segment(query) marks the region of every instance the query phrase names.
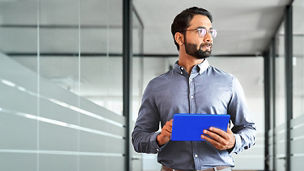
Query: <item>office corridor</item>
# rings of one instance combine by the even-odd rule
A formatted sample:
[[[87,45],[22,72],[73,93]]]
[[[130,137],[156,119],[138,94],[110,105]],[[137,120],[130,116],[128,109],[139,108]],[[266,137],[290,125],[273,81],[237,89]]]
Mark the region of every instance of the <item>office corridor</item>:
[[[157,154],[135,153],[131,141],[131,135],[142,100],[142,96],[150,80],[172,69],[179,57],[170,30],[171,23],[176,15],[187,7],[198,6],[210,10],[214,18],[213,24],[218,33],[208,63],[237,77],[243,87],[250,114],[257,127],[256,142],[253,147],[238,154],[232,154],[235,164],[234,171],[298,171],[304,168],[304,95],[304,25],[303,18],[304,1],[298,0],[244,1],[240,0],[230,1],[192,1],[104,0],[0,0],[0,171],[160,171],[161,165],[157,160]]]

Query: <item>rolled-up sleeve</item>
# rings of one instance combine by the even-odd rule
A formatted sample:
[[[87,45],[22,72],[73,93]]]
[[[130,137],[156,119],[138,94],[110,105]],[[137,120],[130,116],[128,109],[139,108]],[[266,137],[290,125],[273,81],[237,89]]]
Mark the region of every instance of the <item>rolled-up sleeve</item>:
[[[234,77],[232,83],[232,96],[230,102],[228,106],[228,112],[231,116],[231,119],[234,125],[233,129],[232,127],[232,132],[234,133],[236,142],[234,148],[229,152],[232,153],[236,153],[236,154],[244,150],[244,149],[248,149],[255,144],[255,136],[256,130],[255,123],[249,118],[250,116],[248,108],[246,102],[244,92],[241,85],[239,81]]]
[[[160,149],[160,148],[156,140],[157,135],[161,132],[155,132],[159,130],[160,116],[155,103],[155,99],[153,97],[153,88],[151,82],[150,82],[147,87],[144,93],[141,106],[139,110],[138,117],[136,121],[134,129],[132,133],[132,143],[134,148],[136,152],[145,153],[157,153]]]

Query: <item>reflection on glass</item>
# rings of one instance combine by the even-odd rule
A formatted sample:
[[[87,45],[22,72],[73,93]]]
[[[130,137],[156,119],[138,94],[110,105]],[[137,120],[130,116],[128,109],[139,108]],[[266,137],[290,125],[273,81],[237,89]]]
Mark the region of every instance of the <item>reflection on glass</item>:
[[[20,171],[71,170],[123,170],[124,164],[124,147],[125,142],[124,119],[121,115],[122,111],[122,13],[122,1],[96,0],[79,1],[69,0],[44,0],[8,1],[0,1],[0,93],[0,134],[2,138],[0,142],[0,170]]]
[[[304,23],[302,22],[304,13],[304,5],[302,1],[297,0],[294,2],[293,15],[293,118],[296,118],[302,115],[303,117],[304,113],[304,88],[303,90],[304,84],[304,76],[303,78],[304,72]]]
[[[303,1],[299,0],[295,0],[293,4],[293,118],[291,124],[292,127],[291,132],[292,141],[291,139],[291,155],[292,153],[291,160],[291,171],[295,171],[303,169],[303,162],[299,161],[304,161],[303,150],[303,137],[304,133],[303,129],[302,120],[304,116],[304,74],[304,24],[303,20],[304,12],[304,5]]]
[[[275,147],[276,155],[276,166],[275,166],[278,171],[282,171],[285,170],[285,160],[282,160],[283,157],[286,156],[286,124],[286,96],[285,69],[285,36],[284,25],[285,23],[283,22],[276,37],[276,49],[277,51],[275,57],[275,112],[275,123],[276,127],[275,131],[276,141]]]
[[[0,87],[0,135],[1,139],[0,144],[0,170],[13,170],[11,171],[23,170],[28,171],[37,169],[37,159],[34,152],[38,146],[37,137],[37,122],[22,116],[21,113],[31,114],[33,117],[37,117],[37,97],[32,95],[37,94],[38,89],[37,82],[37,58],[36,54],[37,50],[37,30],[36,26],[37,14],[37,0],[29,0],[25,1],[0,1]]]
[[[80,66],[81,70],[80,91],[77,91],[76,93],[92,102],[120,115],[122,115],[122,47],[122,13],[121,15],[122,2],[117,0],[111,1],[105,1],[88,0],[81,3],[81,38],[81,62]]]
[[[132,46],[133,50],[133,54],[135,54],[136,55],[132,57],[132,69],[131,73],[132,77],[131,82],[132,86],[131,89],[131,106],[130,119],[131,121],[130,132],[132,132],[134,128],[134,124],[138,115],[139,107],[140,107],[143,90],[143,78],[144,74],[143,67],[144,69],[143,63],[144,57],[139,55],[144,53],[143,52],[143,26],[142,24],[135,8],[133,8],[132,15],[133,19],[132,32],[132,40],[133,44]],[[143,160],[144,160],[142,156],[145,156],[145,154],[136,153],[134,150],[131,151],[132,158],[136,158],[139,160],[132,160],[131,165],[132,171],[140,171],[144,170],[143,165]],[[132,147],[130,148],[133,149]]]
[[[275,112],[276,120],[276,126],[278,126],[286,122],[286,104],[285,75],[285,50],[284,31],[284,21],[276,38],[276,49],[277,49],[275,61],[275,79],[276,83],[275,86],[276,106]]]

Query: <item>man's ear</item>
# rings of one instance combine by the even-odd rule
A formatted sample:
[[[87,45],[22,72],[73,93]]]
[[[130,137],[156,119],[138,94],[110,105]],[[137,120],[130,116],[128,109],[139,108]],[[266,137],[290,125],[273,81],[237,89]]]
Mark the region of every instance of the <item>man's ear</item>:
[[[184,43],[184,35],[182,33],[178,32],[176,32],[174,37],[176,42],[180,45],[178,46],[182,46]]]

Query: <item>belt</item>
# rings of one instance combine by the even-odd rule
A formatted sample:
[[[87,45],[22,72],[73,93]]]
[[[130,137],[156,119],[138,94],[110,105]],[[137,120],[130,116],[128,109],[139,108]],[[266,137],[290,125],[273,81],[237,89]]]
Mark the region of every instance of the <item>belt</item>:
[[[219,171],[227,168],[231,168],[228,166],[217,166],[215,167],[202,170],[196,170],[199,171]],[[185,171],[187,170],[183,170],[173,169],[169,168],[163,165],[162,166],[161,171]]]

